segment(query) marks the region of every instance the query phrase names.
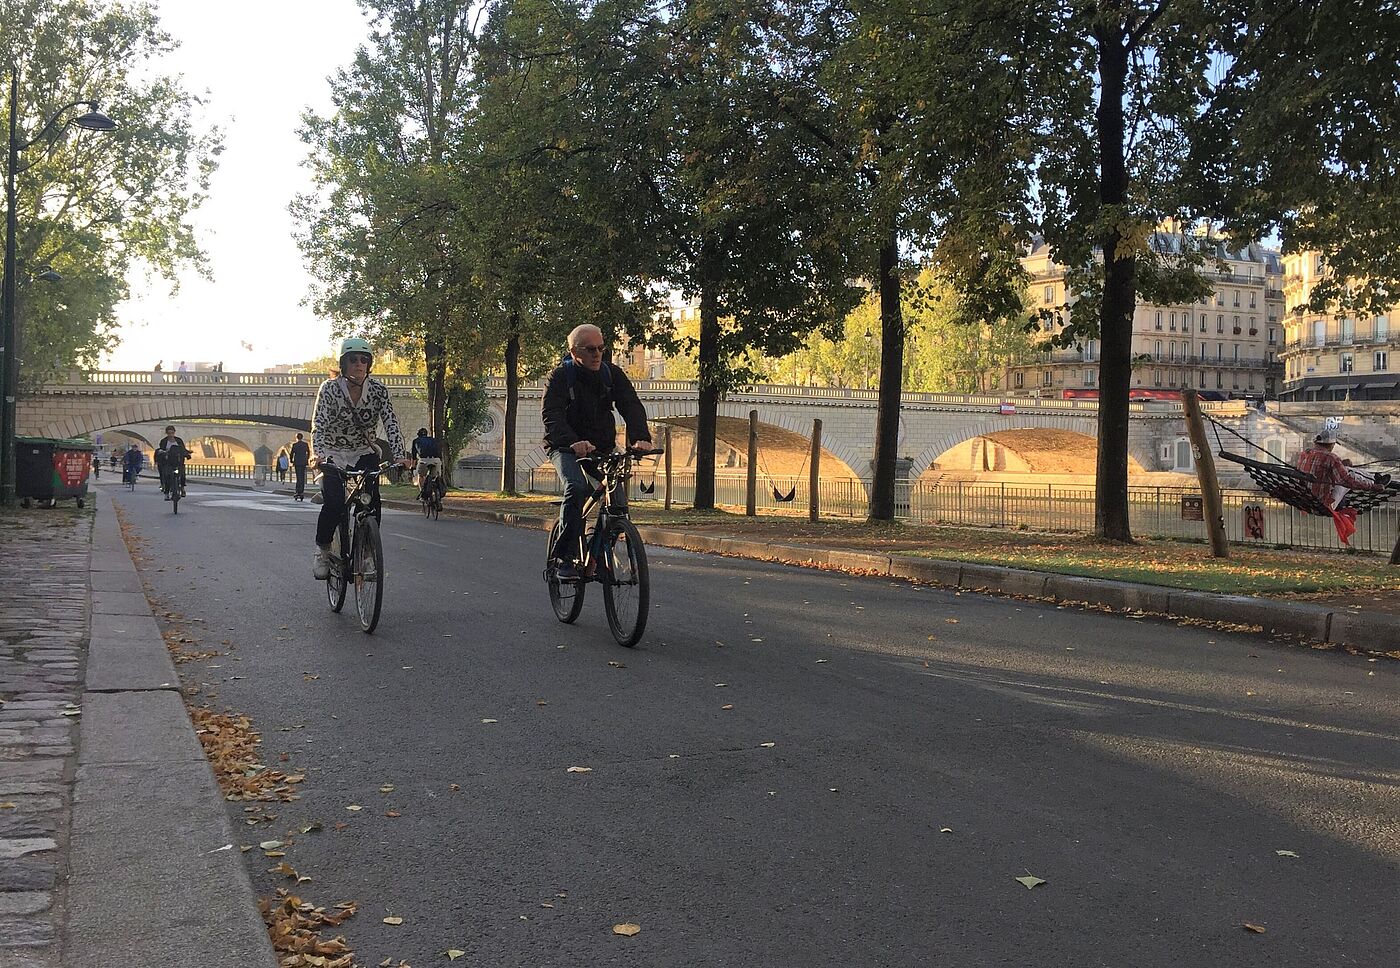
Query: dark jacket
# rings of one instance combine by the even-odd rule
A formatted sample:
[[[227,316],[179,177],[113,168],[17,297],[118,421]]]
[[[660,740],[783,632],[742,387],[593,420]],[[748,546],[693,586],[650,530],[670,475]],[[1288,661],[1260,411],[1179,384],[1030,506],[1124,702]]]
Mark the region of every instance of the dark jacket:
[[[186,460],[193,456],[181,438],[177,436],[172,439],[164,438],[157,444],[156,457],[158,463],[163,464],[169,461],[172,456],[179,460]]]
[[[291,451],[291,460],[293,464],[298,467],[305,467],[308,465],[310,456],[310,445],[304,440],[299,440],[292,444]]]
[[[410,456],[419,459],[440,459],[440,449],[436,440],[431,436],[420,436],[414,438],[410,451]]]
[[[568,367],[562,364],[553,370],[548,379],[543,399],[542,417],[545,428],[545,442],[551,450],[562,450],[581,440],[587,440],[604,453],[616,448],[616,420],[613,415],[614,406],[626,424],[628,442],[650,439],[646,411],[629,379],[621,369],[606,363],[604,367],[610,367],[611,389],[607,388],[600,373],[577,365],[572,396],[569,385]]]

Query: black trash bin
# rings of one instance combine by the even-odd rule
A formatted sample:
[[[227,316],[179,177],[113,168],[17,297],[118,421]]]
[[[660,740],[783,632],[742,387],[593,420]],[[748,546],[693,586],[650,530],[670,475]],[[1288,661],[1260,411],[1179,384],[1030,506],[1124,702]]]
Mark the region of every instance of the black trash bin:
[[[54,507],[59,500],[75,499],[78,507],[84,507],[89,473],[95,446],[89,441],[26,437],[16,437],[16,495],[27,509],[36,500],[43,506]]]

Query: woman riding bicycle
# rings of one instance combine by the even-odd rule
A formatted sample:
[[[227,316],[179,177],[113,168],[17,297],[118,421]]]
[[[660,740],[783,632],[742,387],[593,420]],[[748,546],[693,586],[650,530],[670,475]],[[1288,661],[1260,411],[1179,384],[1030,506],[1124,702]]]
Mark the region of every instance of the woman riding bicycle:
[[[568,337],[569,356],[549,375],[541,409],[551,461],[565,486],[560,512],[561,527],[553,555],[560,563],[556,574],[562,581],[577,578],[576,561],[583,524],[581,510],[593,490],[579,465],[579,458],[610,453],[616,448],[616,421],[613,415],[614,406],[625,422],[632,449],[651,448],[651,436],[644,407],[625,372],[603,361],[605,346],[600,328],[586,323],[575,328]],[[626,494],[613,498],[625,508]]]
[[[381,458],[375,445],[375,431],[381,423],[396,462],[405,467],[410,463],[388,391],[381,382],[369,378],[373,355],[369,341],[356,337],[343,339],[340,349],[340,378],[325,381],[319,389],[312,420],[312,450],[322,468],[333,467],[343,470],[378,470]],[[313,574],[317,580],[325,580],[330,573],[331,543],[345,512],[345,481],[342,473],[323,473],[321,490],[323,503],[318,519]],[[372,477],[368,483],[376,519],[380,514],[377,483]]]

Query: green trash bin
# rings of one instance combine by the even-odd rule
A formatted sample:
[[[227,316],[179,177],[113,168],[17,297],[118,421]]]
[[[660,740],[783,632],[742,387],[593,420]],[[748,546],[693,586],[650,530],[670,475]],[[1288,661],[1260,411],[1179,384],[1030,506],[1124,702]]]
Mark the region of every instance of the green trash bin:
[[[43,506],[54,507],[61,500],[74,499],[80,509],[85,503],[90,469],[95,445],[89,441],[51,438],[16,437],[16,495],[26,509],[36,500]]]

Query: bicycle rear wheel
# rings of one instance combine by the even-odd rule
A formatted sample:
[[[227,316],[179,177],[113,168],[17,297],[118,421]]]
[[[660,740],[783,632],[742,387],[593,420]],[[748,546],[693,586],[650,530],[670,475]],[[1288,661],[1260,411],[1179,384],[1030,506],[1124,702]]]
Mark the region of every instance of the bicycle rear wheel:
[[[573,623],[580,613],[584,601],[586,585],[582,580],[560,582],[557,576],[557,563],[552,554],[561,524],[556,521],[549,535],[545,573],[551,604],[558,620],[564,623]]]
[[[362,629],[367,634],[373,632],[379,621],[383,590],[383,555],[377,521],[370,515],[358,522],[355,532],[352,562],[357,615]]]
[[[172,487],[170,494],[173,514],[178,514],[178,507],[180,499],[180,492],[178,487]]]
[[[346,598],[348,581],[347,572],[349,563],[348,556],[342,553],[346,545],[347,529],[343,524],[340,528],[331,559],[329,576],[326,580],[326,589],[328,601],[332,611],[337,613],[341,611]]]
[[[645,629],[649,607],[649,576],[644,544],[634,525],[625,518],[612,521],[603,549],[603,559],[600,577],[604,587],[604,602],[610,628],[618,644],[632,648],[640,639]]]

